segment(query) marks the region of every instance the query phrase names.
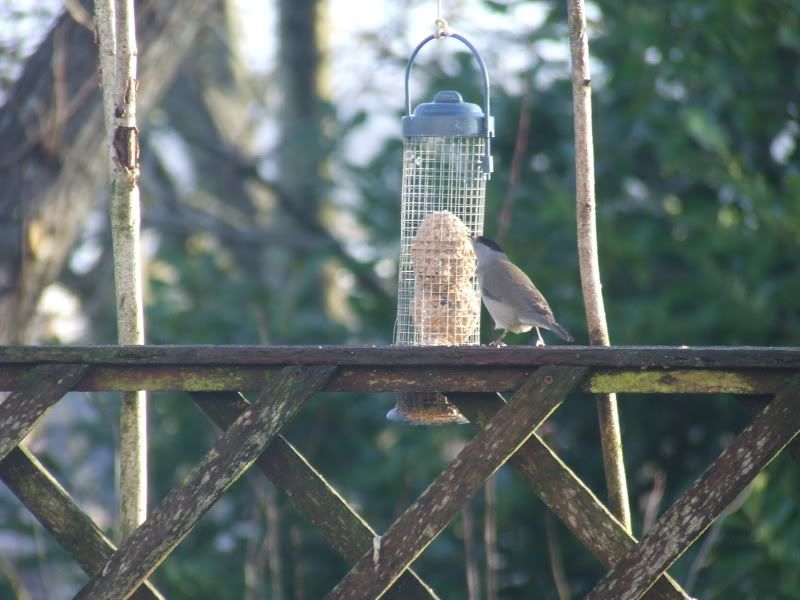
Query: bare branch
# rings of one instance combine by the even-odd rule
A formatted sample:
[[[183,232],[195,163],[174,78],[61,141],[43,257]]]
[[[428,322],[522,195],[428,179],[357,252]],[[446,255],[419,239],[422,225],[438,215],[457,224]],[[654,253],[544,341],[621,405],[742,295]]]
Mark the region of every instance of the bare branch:
[[[111,222],[117,309],[118,342],[123,345],[144,344],[140,226],[138,130],[136,126],[137,54],[133,0],[95,0],[95,6],[99,39],[104,115],[111,170]],[[123,393],[120,435],[120,528],[124,540],[147,518],[147,461],[146,394],[142,391]]]
[[[574,112],[578,249],[582,287],[590,341],[592,345],[610,345],[602,293],[597,245],[594,165],[591,106],[591,80],[584,0],[567,0],[572,68],[573,108]],[[616,398],[616,394],[599,394],[597,400],[602,450],[611,510],[631,532],[631,520]]]
[[[91,15],[78,0],[62,0],[62,3],[67,13],[78,23],[93,33],[95,32],[95,26],[94,21]]]
[[[527,77],[525,90],[521,103],[517,131],[510,169],[509,182],[504,196],[503,203],[499,216],[495,235],[495,239],[502,243],[510,227],[515,193],[518,187],[522,163],[526,155],[532,107],[532,92],[533,72]]]

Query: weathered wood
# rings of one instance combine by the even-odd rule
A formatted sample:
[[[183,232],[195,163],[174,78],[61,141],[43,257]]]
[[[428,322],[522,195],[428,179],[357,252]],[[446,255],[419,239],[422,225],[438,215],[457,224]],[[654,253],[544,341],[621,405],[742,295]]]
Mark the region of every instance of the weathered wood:
[[[639,598],[653,583],[730,504],[755,477],[800,431],[800,375],[789,383],[729,445],[721,455],[703,474],[659,519],[649,533],[642,538],[637,547],[626,554],[597,585],[586,598],[596,600],[609,598],[632,600]]]
[[[168,555],[219,497],[248,469],[278,432],[308,398],[321,389],[336,367],[316,367],[310,368],[286,367],[279,376],[270,380],[256,403],[240,414],[236,420],[218,439],[212,448],[194,469],[184,482],[175,488],[159,504],[148,519],[125,540],[103,569],[102,574],[97,575],[80,590],[76,598],[92,599],[109,598],[126,598]]]
[[[635,546],[637,541],[594,494],[561,460],[535,432],[517,451],[509,463],[526,481],[541,499],[588,550],[606,566],[611,567],[623,557],[627,551]],[[484,429],[494,415],[506,402],[496,394],[451,394],[447,398],[473,423]],[[664,574],[644,596],[649,600],[687,600],[688,596],[673,579]]]
[[[357,599],[372,600],[381,596],[391,584],[433,540],[490,475],[498,469],[551,413],[562,402],[564,397],[586,374],[585,368],[547,367],[538,370],[494,417],[485,430],[479,432],[462,450],[456,458],[423,493],[393,524],[382,538],[376,539],[374,548],[361,557],[351,570],[326,598],[330,600]]]
[[[71,497],[39,461],[23,446],[16,446],[0,464],[0,478],[22,503],[89,576],[99,574],[116,548],[104,535],[91,518],[79,508]],[[153,600],[164,598],[150,582],[144,582],[131,597],[139,600]]]
[[[363,554],[372,548],[372,541],[377,534],[371,527],[286,439],[278,435],[258,458],[255,464],[276,486],[285,492],[297,510],[318,530],[325,540],[351,564],[355,563]],[[245,398],[235,393],[193,393],[192,397],[209,418],[224,431],[250,405]],[[435,594],[412,570],[408,568],[387,592],[385,597],[395,600],[404,600],[422,598],[437,598]]]
[[[440,366],[370,366],[341,367],[326,386],[326,391],[397,392],[428,392],[445,390],[455,392],[508,392],[516,390],[535,370],[537,366],[480,366],[462,367]],[[97,364],[75,387],[75,391],[133,391],[142,387],[152,391],[187,391],[191,392],[260,390],[268,376],[279,371],[281,366],[230,365],[222,367],[208,365],[158,365],[142,366]],[[793,370],[775,369],[711,370],[615,369],[603,368],[589,375],[583,385],[584,391],[595,393],[612,391],[633,393],[754,394],[775,394],[793,374]],[[0,390],[14,390],[29,368],[27,364],[0,364]]]
[[[340,368],[326,387],[326,391],[437,391],[442,389],[464,391],[512,391],[520,385],[537,367],[424,367],[363,367]],[[192,366],[176,366],[156,365],[152,366],[104,365],[95,367],[76,389],[81,391],[130,390],[142,388],[152,391],[184,391],[195,392],[260,390],[268,376],[278,373],[282,366],[235,366],[217,367],[208,365]],[[27,367],[22,365],[0,366],[0,389],[14,389]]]
[[[722,369],[800,369],[800,347],[692,347],[626,346],[597,347],[577,346],[509,346],[498,348],[483,346],[425,347],[371,346],[94,346],[88,347],[0,346],[0,365],[41,362],[148,365],[166,364],[175,365],[284,365],[395,366],[500,366],[504,367],[553,365],[627,368]]]
[[[749,411],[752,417],[755,417],[773,398],[767,395],[742,395],[737,398],[742,405]],[[786,449],[797,463],[800,464],[800,436],[796,436],[787,446]]]
[[[713,370],[707,369],[654,369],[648,370],[619,370],[599,369],[591,374],[586,391],[600,393],[613,391],[623,393],[716,394],[720,393],[739,394],[774,394],[784,386],[794,373],[790,370],[768,369]]]
[[[15,390],[0,405],[0,460],[6,457],[9,452],[21,442],[39,420],[64,394],[72,389],[74,385],[89,369],[88,365],[53,364],[35,366],[29,370]]]

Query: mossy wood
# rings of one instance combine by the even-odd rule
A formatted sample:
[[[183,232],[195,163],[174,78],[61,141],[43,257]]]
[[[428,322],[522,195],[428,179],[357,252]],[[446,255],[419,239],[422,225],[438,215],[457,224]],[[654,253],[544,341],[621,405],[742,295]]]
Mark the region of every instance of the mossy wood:
[[[198,464],[182,484],[173,489],[158,505],[147,520],[125,540],[100,573],[96,575],[77,594],[76,599],[127,598],[133,591],[170,553],[191,530],[200,518],[221,496],[255,461],[286,422],[293,416],[303,403],[322,387],[336,367],[288,367],[267,384],[258,400],[240,415],[236,420],[218,439],[212,448]]]
[[[597,600],[611,598],[622,600],[636,600],[650,587],[661,572],[668,568],[735,499],[755,477],[800,431],[800,376],[796,376],[728,446],[719,457],[700,477],[658,520],[651,530],[642,538],[637,547],[630,550],[597,585],[588,596],[586,600]]]
[[[93,346],[87,347],[45,346],[0,346],[0,364],[53,362],[57,363],[122,364],[143,366],[164,365],[224,365],[283,366],[287,365],[392,366],[540,366],[545,365],[635,368],[715,369],[800,369],[800,348],[776,347],[703,347],[623,346],[599,347],[574,345],[537,347],[529,346],[509,346],[498,348],[483,346],[432,346],[410,347],[388,346],[195,346],[144,345],[140,346]]]
[[[479,432],[414,503],[395,521],[384,536],[376,541],[373,549],[365,553],[328,596],[328,600],[360,599],[367,600],[377,599],[435,538],[480,487],[520,446],[563,400],[566,394],[578,384],[586,374],[586,369],[578,367],[547,367],[540,369],[525,382],[506,405],[494,417],[485,430]]]
[[[509,463],[541,499],[588,550],[605,565],[610,568],[622,558],[637,542],[607,508],[581,480],[570,470],[552,450],[534,433],[517,451]],[[484,429],[492,418],[506,403],[498,394],[450,394],[448,399],[474,424]],[[664,573],[644,597],[648,600],[688,600],[688,596],[672,578]]]
[[[91,518],[80,509],[71,497],[41,463],[22,446],[17,446],[0,463],[0,478],[33,515],[90,577],[99,574],[116,548],[104,535]],[[139,600],[156,600],[164,597],[148,582],[144,582],[130,597]]]
[[[417,366],[341,367],[326,386],[326,391],[393,392],[434,392],[444,390],[455,392],[513,392],[536,370],[537,366],[519,366],[513,367],[491,366],[456,367],[421,365]],[[621,369],[611,370],[606,368],[593,370],[582,385],[584,392],[601,393],[612,389],[622,393],[775,394],[788,380],[794,371],[787,369],[745,369],[740,371],[701,369]],[[124,365],[96,366],[72,388],[77,391],[134,391],[142,387],[152,391],[183,391],[194,392],[259,390],[267,379],[281,370],[281,366],[162,366],[140,367]],[[17,389],[29,367],[22,365],[0,365],[0,390]]]
[[[408,347],[381,348],[359,347],[266,347],[148,346],[134,347],[57,348],[53,347],[0,347],[0,391],[17,389],[32,364],[84,361],[93,367],[74,388],[79,391],[117,390],[122,391],[147,390],[222,391],[260,390],[266,380],[286,365],[336,365],[340,367],[326,387],[326,391],[467,392],[509,392],[518,388],[538,366],[549,364],[595,367],[583,385],[586,392],[774,394],[800,366],[800,350],[781,348],[737,349],[725,348],[659,348],[513,347],[501,348],[469,347],[452,348]]]
[[[278,434],[256,461],[256,466],[278,487],[287,494],[295,507],[319,532],[331,546],[336,550],[351,564],[355,563],[363,554],[372,548],[373,539],[377,534],[363,518],[355,512],[339,493],[328,483],[286,439]],[[250,404],[238,393],[196,393],[191,396],[211,420],[222,429],[226,429]],[[397,580],[384,597],[391,600],[436,599],[437,595],[409,568]]]

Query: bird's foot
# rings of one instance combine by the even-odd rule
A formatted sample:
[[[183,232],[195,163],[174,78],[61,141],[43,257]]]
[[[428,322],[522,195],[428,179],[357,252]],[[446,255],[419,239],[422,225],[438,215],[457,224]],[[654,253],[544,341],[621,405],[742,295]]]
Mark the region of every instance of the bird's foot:
[[[494,340],[488,344],[489,347],[493,347],[497,348],[506,346],[506,344],[500,340]]]
[[[544,341],[541,339],[537,339],[535,343],[535,346],[538,347],[543,347],[546,345]]]

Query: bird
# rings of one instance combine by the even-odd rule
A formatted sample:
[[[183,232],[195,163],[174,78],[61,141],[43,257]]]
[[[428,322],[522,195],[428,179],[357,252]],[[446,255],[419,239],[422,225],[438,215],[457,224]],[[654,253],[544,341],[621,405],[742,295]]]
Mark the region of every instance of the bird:
[[[482,300],[495,323],[495,328],[504,330],[502,334],[489,345],[501,346],[508,332],[523,333],[535,328],[538,336],[536,346],[545,345],[539,328],[549,329],[568,342],[574,341],[573,337],[557,322],[547,301],[531,280],[521,269],[511,262],[499,244],[493,240],[482,236],[470,237],[477,260],[477,274]]]

